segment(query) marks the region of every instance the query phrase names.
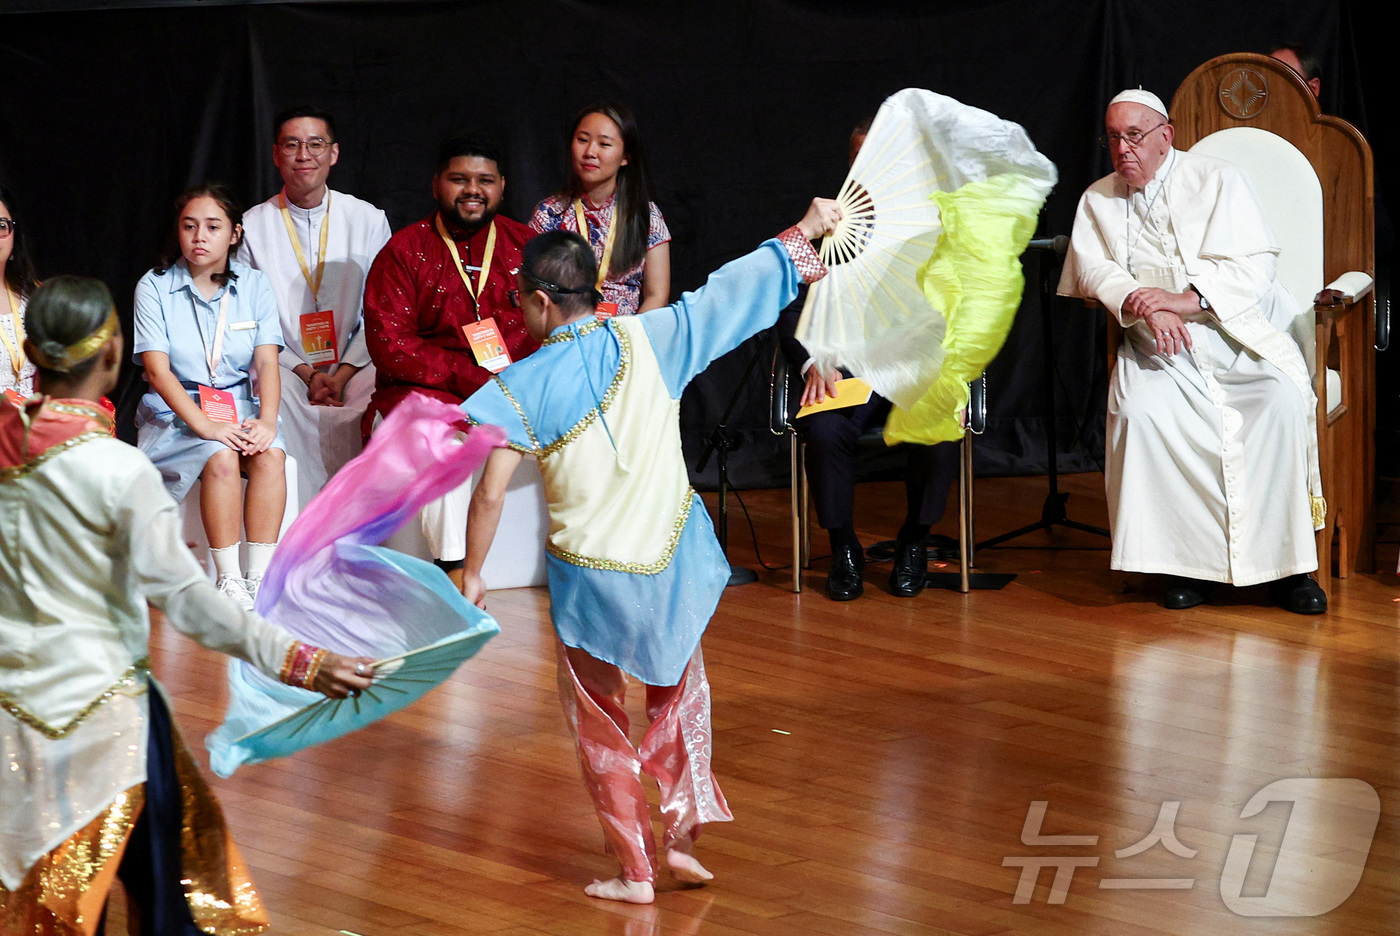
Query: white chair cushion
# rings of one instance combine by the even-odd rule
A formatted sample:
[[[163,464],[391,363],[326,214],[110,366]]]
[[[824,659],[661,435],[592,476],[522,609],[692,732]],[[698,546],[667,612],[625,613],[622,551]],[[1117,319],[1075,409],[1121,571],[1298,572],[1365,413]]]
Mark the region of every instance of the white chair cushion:
[[[1312,301],[1324,283],[1324,219],[1322,187],[1308,159],[1287,140],[1271,132],[1252,127],[1232,127],[1208,135],[1192,147],[1191,151],[1227,160],[1246,170],[1264,209],[1266,218],[1280,248],[1277,276],[1296,301],[1299,314],[1289,329],[1303,350],[1311,371],[1315,369],[1315,318]]]

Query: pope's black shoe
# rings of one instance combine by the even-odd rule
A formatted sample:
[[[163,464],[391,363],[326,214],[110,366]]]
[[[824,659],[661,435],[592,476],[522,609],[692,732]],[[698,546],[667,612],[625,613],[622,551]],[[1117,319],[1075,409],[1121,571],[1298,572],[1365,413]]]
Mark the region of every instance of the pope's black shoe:
[[[923,538],[912,540],[897,539],[895,550],[893,567],[890,574],[889,587],[892,594],[902,597],[913,597],[920,593],[925,587],[928,563]]]
[[[829,598],[836,601],[846,601],[855,599],[863,593],[864,549],[856,542],[833,547],[826,588]]]
[[[1173,577],[1168,580],[1164,597],[1164,607],[1173,610],[1182,610],[1202,604],[1215,589],[1218,583],[1179,577]]]
[[[1293,613],[1304,614],[1320,614],[1326,612],[1328,607],[1327,596],[1318,583],[1308,574],[1298,573],[1270,583],[1269,588],[1270,600]]]

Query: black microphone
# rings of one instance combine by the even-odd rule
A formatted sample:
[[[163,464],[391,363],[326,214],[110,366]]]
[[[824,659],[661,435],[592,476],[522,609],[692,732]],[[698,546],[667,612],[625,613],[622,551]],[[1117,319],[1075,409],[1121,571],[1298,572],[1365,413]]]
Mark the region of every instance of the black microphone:
[[[1066,254],[1070,241],[1069,237],[1064,235],[1058,235],[1052,238],[1032,238],[1027,245],[1027,249],[1041,250],[1054,252],[1058,256],[1062,257]]]

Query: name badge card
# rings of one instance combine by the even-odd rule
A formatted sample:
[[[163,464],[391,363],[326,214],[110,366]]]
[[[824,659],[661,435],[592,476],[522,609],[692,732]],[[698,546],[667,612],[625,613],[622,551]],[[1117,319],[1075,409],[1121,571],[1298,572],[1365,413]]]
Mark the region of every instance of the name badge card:
[[[314,366],[325,366],[337,364],[338,358],[335,329],[334,313],[330,309],[307,313],[300,315],[301,342],[309,362]]]
[[[198,389],[200,406],[206,416],[213,421],[234,423],[238,422],[236,403],[234,397],[229,391],[218,389],[204,385],[199,385]]]
[[[5,400],[19,407],[24,407],[25,398],[13,388],[6,388],[3,392]]]
[[[512,363],[510,356],[498,326],[493,318],[487,318],[478,322],[463,326],[463,330],[473,354],[478,364],[492,373],[499,373]]]
[[[617,303],[604,301],[598,303],[595,309],[595,315],[598,320],[603,321],[617,315],[619,311],[619,307]]]

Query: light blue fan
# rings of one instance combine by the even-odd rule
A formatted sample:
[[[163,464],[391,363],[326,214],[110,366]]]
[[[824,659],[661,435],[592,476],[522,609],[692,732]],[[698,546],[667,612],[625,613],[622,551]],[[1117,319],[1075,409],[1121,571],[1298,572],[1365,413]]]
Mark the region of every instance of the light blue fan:
[[[243,661],[231,660],[229,671],[231,699],[224,723],[206,738],[213,771],[223,778],[231,775],[239,766],[285,756],[354,731],[410,704],[447,679],[499,630],[496,621],[468,602],[436,565],[384,547],[342,542],[334,544],[331,577],[357,596],[343,607],[336,627],[355,632],[359,646],[342,651],[378,657],[374,685],[357,698],[335,700],[277,682]],[[269,616],[275,620],[281,601]]]

